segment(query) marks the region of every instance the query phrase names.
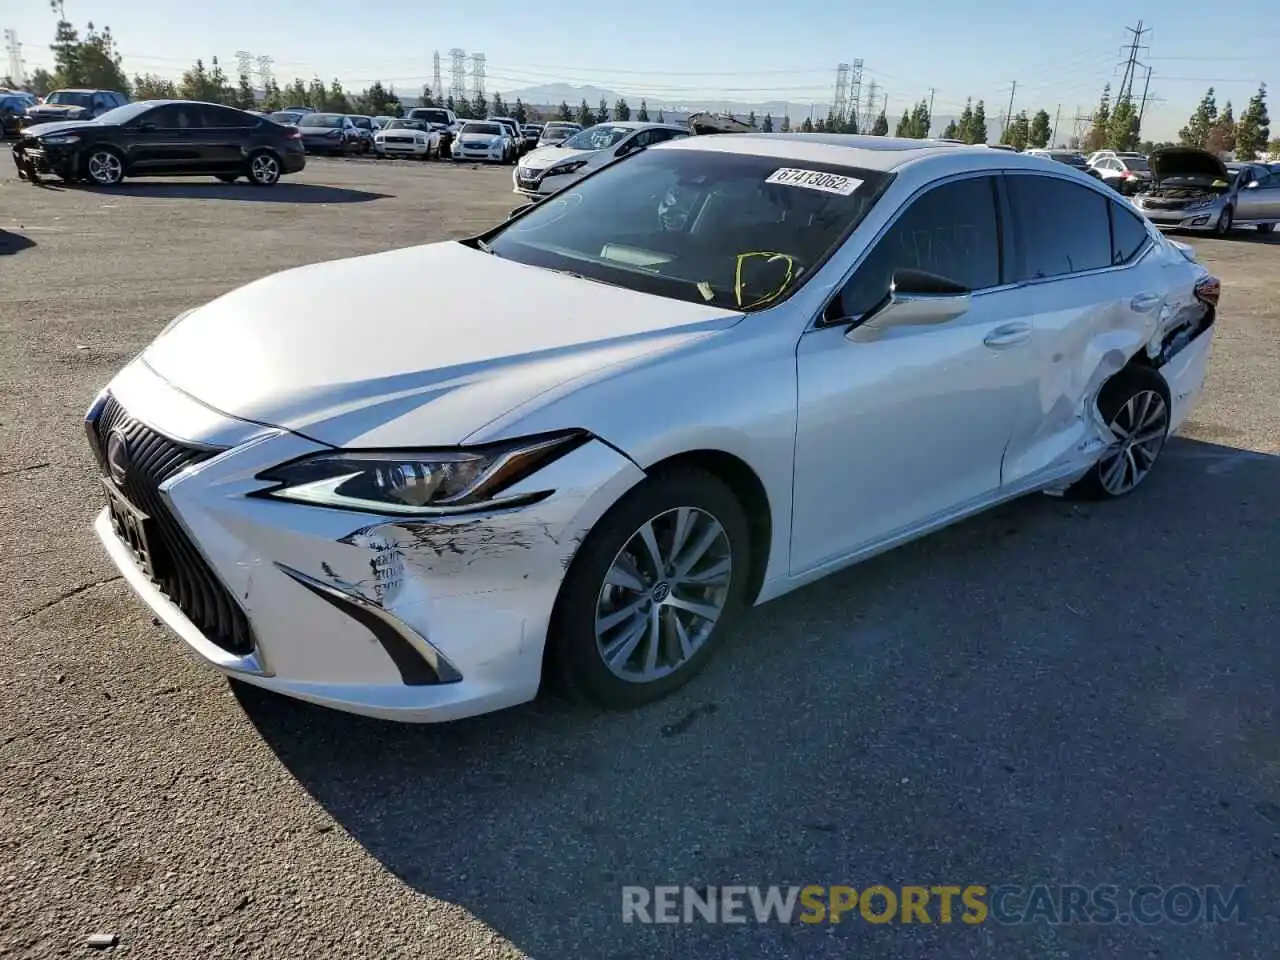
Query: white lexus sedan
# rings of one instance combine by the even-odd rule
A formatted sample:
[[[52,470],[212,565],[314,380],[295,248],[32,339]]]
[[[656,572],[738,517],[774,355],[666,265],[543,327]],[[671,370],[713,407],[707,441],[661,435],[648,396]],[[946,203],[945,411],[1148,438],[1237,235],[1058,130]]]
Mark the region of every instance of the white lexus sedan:
[[[550,195],[578,181],[608,163],[660,143],[689,136],[688,128],[675,125],[632,121],[601,123],[578,132],[555,146],[539,147],[522,158],[513,173],[513,192],[536,199]]]
[[[732,635],[737,612],[1006,500],[1039,491],[1100,499],[1121,497],[1142,484],[1201,391],[1220,283],[1108,188],[1072,168],[1004,152],[879,137],[740,135],[683,138],[609,166],[478,237],[305,266],[266,277],[179,316],[95,398],[85,421],[106,498],[95,529],[115,565],[150,609],[211,665],[256,685],[342,710],[407,721],[442,721],[529,701],[546,680],[609,708],[651,702],[687,682]],[[396,309],[368,310],[369,291],[394,291]],[[404,298],[406,282],[430,296]]]

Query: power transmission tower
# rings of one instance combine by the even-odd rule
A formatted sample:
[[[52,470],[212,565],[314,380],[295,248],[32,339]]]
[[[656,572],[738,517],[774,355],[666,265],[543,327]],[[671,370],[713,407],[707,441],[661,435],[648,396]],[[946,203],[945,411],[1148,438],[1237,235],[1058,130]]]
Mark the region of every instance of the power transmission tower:
[[[1137,26],[1124,28],[1133,36],[1131,42],[1127,48],[1127,57],[1124,63],[1125,70],[1121,83],[1117,101],[1125,99],[1132,99],[1132,88],[1138,64],[1138,57],[1139,51],[1149,49],[1140,43],[1143,35],[1151,32],[1149,28],[1143,28],[1143,21],[1139,20]]]
[[[860,122],[860,128],[868,131],[874,123],[876,117],[878,102],[878,84],[873,77],[869,85],[866,106],[866,111]]]
[[[260,84],[265,91],[268,87],[274,83],[274,78],[272,70],[273,62],[273,58],[267,55],[259,55],[256,59],[256,70]]]
[[[235,53],[238,75],[246,77],[250,77],[254,72],[254,55],[247,51],[241,50]]]
[[[437,49],[433,54],[433,93],[436,98],[442,98],[444,92],[442,82],[440,53]]]
[[[456,103],[462,103],[466,98],[466,75],[465,64],[466,52],[461,48],[453,48],[448,52],[451,59],[451,76],[450,95]]]
[[[478,102],[483,102],[485,98],[486,55],[482,53],[474,53],[471,55],[472,69],[473,101]]]
[[[19,88],[25,87],[26,83],[25,66],[22,55],[22,45],[18,38],[16,31],[11,29],[5,29],[4,34],[9,63],[9,76],[15,85]]]
[[[844,121],[848,107],[848,86],[850,66],[848,63],[841,63],[837,65],[835,91],[831,114],[838,123]]]
[[[859,125],[859,132],[861,132],[860,120],[861,94],[861,84],[863,68],[863,61],[860,57],[853,61],[850,74],[849,89],[849,118]]]

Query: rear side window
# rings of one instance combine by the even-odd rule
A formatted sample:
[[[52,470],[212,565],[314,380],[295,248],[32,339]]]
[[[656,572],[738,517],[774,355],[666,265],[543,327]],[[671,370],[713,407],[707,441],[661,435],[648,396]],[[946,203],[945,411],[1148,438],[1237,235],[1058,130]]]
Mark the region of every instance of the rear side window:
[[[1015,280],[1045,279],[1114,265],[1107,197],[1087,187],[1054,177],[1019,174],[1006,177],[1013,220],[1021,240],[1024,263]]]
[[[204,126],[218,128],[228,128],[249,127],[256,124],[257,119],[241,111],[232,109],[209,105],[205,105],[201,109]]]
[[[942,184],[915,198],[883,235],[842,292],[841,310],[844,316],[859,316],[876,308],[885,299],[895,270],[908,269],[926,271],[976,290],[1000,285],[1000,256],[994,182],[992,177],[978,177]]]
[[[1136,259],[1146,247],[1149,240],[1149,234],[1143,222],[1133,213],[1127,210],[1120,203],[1110,202],[1112,249],[1112,265],[1121,265],[1129,263]]]

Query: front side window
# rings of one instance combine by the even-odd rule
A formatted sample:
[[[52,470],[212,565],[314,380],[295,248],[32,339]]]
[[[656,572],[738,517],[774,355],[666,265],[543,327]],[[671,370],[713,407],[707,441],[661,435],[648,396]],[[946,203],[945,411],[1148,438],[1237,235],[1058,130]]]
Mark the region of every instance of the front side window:
[[[1054,177],[1026,174],[1006,175],[1012,214],[1021,243],[1025,261],[1015,280],[1045,279],[1114,265],[1108,211],[1109,198],[1085,186]]]
[[[907,269],[925,271],[977,291],[1001,284],[1001,270],[995,187],[992,177],[977,177],[942,184],[917,197],[879,239],[841,294],[841,316],[857,317],[876,309],[886,298],[895,271]]]
[[[769,306],[797,290],[864,217],[891,178],[883,172],[713,151],[644,151],[624,163],[612,164],[544,202],[487,237],[493,254],[540,267],[572,273],[643,292],[732,309],[753,310]]]

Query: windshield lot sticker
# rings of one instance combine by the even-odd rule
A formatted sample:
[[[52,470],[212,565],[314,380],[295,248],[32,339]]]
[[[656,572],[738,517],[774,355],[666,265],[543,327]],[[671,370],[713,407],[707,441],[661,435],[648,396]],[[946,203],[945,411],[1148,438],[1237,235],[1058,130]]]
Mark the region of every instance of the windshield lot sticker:
[[[851,196],[863,182],[858,179],[837,174],[794,168],[778,168],[767,178],[766,182],[801,187],[844,196]]]

